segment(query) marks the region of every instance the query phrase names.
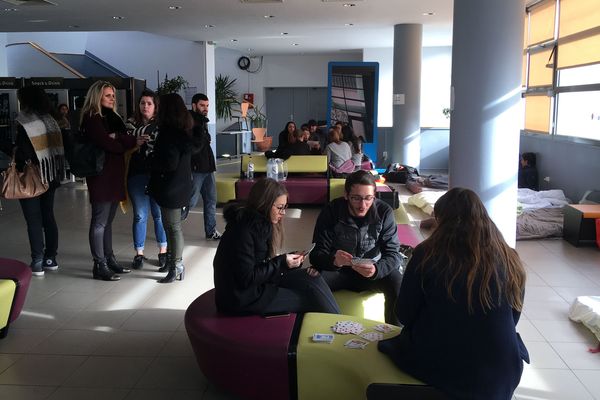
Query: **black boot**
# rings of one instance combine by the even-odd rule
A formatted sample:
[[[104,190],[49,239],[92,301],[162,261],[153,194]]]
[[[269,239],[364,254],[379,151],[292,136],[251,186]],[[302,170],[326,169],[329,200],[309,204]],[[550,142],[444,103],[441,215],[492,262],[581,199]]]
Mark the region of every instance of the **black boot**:
[[[158,281],[160,283],[171,283],[176,280],[183,280],[184,278],[185,269],[181,259],[174,262],[167,262],[168,270],[168,275]]]
[[[158,270],[158,272],[163,273],[165,273],[169,271],[169,265],[171,262],[171,255],[167,250],[167,252],[164,259],[165,261],[165,263],[161,265],[159,265],[161,267]],[[159,257],[159,263],[160,264],[161,259],[160,261],[160,254]]]
[[[115,256],[113,255],[112,255],[107,257],[107,265],[109,269],[118,274],[130,273],[131,269],[121,266],[116,260]]]
[[[116,275],[108,266],[106,262],[94,262],[93,271],[93,279],[108,281],[116,281],[120,280],[120,276]]]
[[[163,268],[166,266],[167,262],[167,253],[159,253],[158,256],[158,260],[159,268]]]

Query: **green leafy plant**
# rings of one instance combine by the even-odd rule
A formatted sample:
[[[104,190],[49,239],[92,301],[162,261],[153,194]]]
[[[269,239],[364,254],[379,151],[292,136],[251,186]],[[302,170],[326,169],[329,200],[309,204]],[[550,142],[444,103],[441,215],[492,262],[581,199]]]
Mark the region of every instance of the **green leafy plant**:
[[[166,73],[165,78],[163,82],[159,84],[157,90],[157,94],[161,95],[166,94],[173,93],[177,93],[181,90],[189,87],[189,83],[182,77],[178,75],[174,78],[169,79]]]
[[[215,80],[216,114],[217,118],[222,119],[231,119],[232,117],[233,106],[240,103],[237,99],[238,95],[234,88],[237,79],[232,79],[228,76],[219,74]]]
[[[266,115],[262,112],[262,107],[254,106],[253,104],[253,107],[248,110],[248,117],[252,122],[252,127],[257,128],[266,128],[267,126],[267,119]]]

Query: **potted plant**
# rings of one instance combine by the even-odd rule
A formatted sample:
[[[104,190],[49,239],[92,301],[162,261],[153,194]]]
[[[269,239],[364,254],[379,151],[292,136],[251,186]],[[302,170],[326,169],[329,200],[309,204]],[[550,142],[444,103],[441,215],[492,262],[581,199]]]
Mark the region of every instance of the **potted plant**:
[[[237,79],[232,79],[228,76],[219,74],[215,80],[216,116],[220,119],[231,119],[232,117],[233,106],[240,103],[237,99],[238,95],[234,89]]]
[[[190,85],[184,78],[178,75],[177,77],[169,79],[166,73],[165,78],[163,82],[159,84],[156,93],[160,95],[172,93],[177,93],[181,90],[186,88]]]

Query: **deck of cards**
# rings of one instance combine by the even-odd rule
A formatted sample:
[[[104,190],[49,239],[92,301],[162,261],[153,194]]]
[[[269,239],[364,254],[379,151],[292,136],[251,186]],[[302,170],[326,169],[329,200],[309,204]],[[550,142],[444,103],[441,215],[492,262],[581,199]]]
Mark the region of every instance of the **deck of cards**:
[[[356,339],[351,339],[347,341],[344,345],[345,347],[353,349],[365,349],[365,348],[368,344],[368,342],[362,339],[358,339],[354,338]]]
[[[357,322],[351,321],[339,321],[332,326],[332,330],[336,333],[341,334],[354,334],[359,335],[364,329],[363,325]]]
[[[334,339],[334,335],[332,334],[314,333],[312,337],[312,341],[315,342],[329,343],[329,344],[333,342]]]
[[[379,324],[375,326],[374,329],[382,333],[389,333],[395,330],[396,329],[392,326],[387,324]]]

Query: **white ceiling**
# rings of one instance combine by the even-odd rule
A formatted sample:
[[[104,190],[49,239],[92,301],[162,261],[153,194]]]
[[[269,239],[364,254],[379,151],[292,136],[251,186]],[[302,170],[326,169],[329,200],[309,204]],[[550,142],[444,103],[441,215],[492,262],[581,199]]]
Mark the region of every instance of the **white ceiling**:
[[[194,41],[214,41],[218,47],[234,49],[251,55],[286,54],[300,54],[341,51],[352,51],[365,48],[393,47],[393,28],[395,24],[410,23],[423,24],[423,46],[442,46],[451,45],[453,0],[282,0],[251,0],[254,4],[243,3],[239,0],[50,0],[56,5],[39,5],[45,0],[0,0],[0,32],[124,31],[141,31]],[[168,6],[180,6],[179,10],[170,10]],[[422,15],[428,12],[434,12],[432,16]],[[264,18],[270,14],[274,18]],[[124,19],[114,19],[115,15]]]

